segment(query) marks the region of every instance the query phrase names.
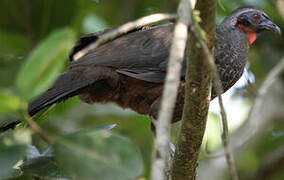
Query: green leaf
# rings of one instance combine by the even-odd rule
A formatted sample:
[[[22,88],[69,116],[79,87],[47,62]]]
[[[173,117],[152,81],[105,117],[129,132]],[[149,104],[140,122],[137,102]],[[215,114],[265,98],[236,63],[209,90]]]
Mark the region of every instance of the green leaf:
[[[21,169],[23,172],[25,174],[41,178],[52,179],[60,179],[65,178],[61,170],[60,171],[53,157],[45,156],[40,156],[36,158],[35,158],[25,161]]]
[[[7,131],[9,132],[0,133],[0,179],[6,179],[15,177],[19,176],[21,172],[20,167],[21,163],[22,165],[23,159],[27,156],[28,150],[28,146],[31,142],[31,131],[27,130],[17,130],[19,131],[11,132]]]
[[[22,102],[20,98],[14,95],[10,92],[6,90],[0,88],[0,97],[1,101],[0,106],[0,114],[4,114],[13,113],[17,111],[21,108],[24,108],[25,106],[25,102]]]
[[[15,145],[13,146],[0,146],[1,151],[0,152],[0,179],[6,179],[18,176],[20,174],[20,170],[16,167],[16,165],[24,156],[26,152],[26,146],[24,145]]]
[[[43,154],[39,154],[38,150],[33,146],[29,146],[28,150],[29,154],[28,154],[26,159],[24,162],[20,167],[24,174],[33,176],[45,179],[67,179],[63,174],[61,170],[58,167],[52,154],[52,149],[50,146]]]
[[[56,159],[63,171],[73,179],[79,179],[90,180],[94,179],[99,180],[110,180],[114,179],[118,180],[133,179],[137,178],[143,172],[143,165],[141,155],[137,147],[130,140],[115,133],[112,133],[106,130],[107,126],[99,126],[101,127],[91,128],[71,134],[57,140],[54,146]]]
[[[116,125],[117,124],[113,124],[109,125],[103,125],[99,126],[91,127],[84,129],[68,134],[63,137],[67,138],[71,138],[76,137],[89,135],[93,133],[97,133],[101,131],[105,131],[113,129]]]
[[[29,56],[26,62],[23,66],[20,72],[16,81],[16,84],[22,95],[25,99],[29,100],[34,97],[38,95],[48,88],[55,80],[59,72],[61,72],[67,59],[68,53],[74,43],[75,37],[73,31],[67,28],[65,28],[53,32],[35,48]]]

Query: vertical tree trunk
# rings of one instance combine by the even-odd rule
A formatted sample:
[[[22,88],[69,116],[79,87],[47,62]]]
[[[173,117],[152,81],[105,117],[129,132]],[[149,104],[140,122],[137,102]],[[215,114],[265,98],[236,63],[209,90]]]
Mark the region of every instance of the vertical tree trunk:
[[[186,88],[185,95],[185,102],[184,106],[181,130],[178,138],[177,147],[173,161],[172,174],[172,179],[176,180],[189,179],[195,179],[197,163],[198,158],[203,137],[205,129],[210,99],[211,85],[211,73],[207,58],[197,40],[192,36],[190,36],[189,45],[189,51],[187,63]],[[206,39],[207,45],[212,52],[214,43],[215,25],[216,0],[199,0],[196,5],[195,9],[200,11],[200,16],[202,20],[200,24],[202,29],[206,32]]]

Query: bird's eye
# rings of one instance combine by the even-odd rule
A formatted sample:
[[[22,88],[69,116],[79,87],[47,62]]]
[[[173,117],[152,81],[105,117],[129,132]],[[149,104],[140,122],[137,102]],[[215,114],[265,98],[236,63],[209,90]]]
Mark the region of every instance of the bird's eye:
[[[241,24],[245,26],[245,27],[249,27],[250,26],[250,22],[246,19],[243,19],[241,22]]]
[[[260,15],[258,14],[253,14],[253,18],[254,22],[258,22],[260,19]]]
[[[237,25],[242,25],[246,27],[249,27],[251,24],[249,21],[247,16],[240,15],[242,16],[239,16],[237,21]]]

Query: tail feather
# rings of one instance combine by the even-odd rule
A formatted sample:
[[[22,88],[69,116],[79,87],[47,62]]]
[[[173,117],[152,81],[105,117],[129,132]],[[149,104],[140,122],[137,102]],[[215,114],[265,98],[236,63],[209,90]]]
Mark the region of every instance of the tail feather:
[[[82,91],[79,90],[81,90],[90,84],[93,83],[94,79],[92,80],[85,78],[84,78],[83,74],[77,71],[73,71],[71,70],[60,75],[53,86],[48,90],[30,103],[29,102],[28,108],[28,112],[30,116],[32,116],[43,109],[50,106],[55,103],[68,99],[70,97],[77,95]]]
[[[91,85],[93,85],[96,81],[101,80],[107,79],[111,77],[114,78],[114,83],[117,82],[118,75],[116,73],[113,69],[105,67],[96,67],[94,71],[94,67],[89,68],[87,67],[79,67],[70,70],[67,72],[61,74],[57,79],[53,86],[41,95],[32,101],[28,106],[28,112],[30,116],[34,115],[38,112],[50,106],[55,103],[65,100],[73,96],[83,93],[85,89]],[[6,122],[0,122],[0,133],[5,131],[9,129],[13,129],[13,128],[22,121],[16,120]]]
[[[32,101],[28,106],[28,112],[30,116],[32,116],[43,109],[48,107],[55,103],[59,102],[73,96],[77,95],[80,91],[82,89],[92,82],[86,78],[84,78],[84,73],[85,72],[80,69],[76,70],[71,70],[60,75],[52,87],[44,93]],[[21,123],[21,121],[19,120],[7,120],[9,121],[0,122],[0,133],[6,131],[10,129],[14,129],[17,124]]]
[[[4,132],[10,129],[14,129],[16,125],[20,123],[21,121],[17,119],[7,119],[7,121],[1,121],[0,124],[0,133]]]

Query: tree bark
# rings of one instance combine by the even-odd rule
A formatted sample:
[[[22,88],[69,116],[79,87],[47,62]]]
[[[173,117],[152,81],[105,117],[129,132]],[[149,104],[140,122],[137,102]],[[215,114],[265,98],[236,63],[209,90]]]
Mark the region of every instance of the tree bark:
[[[168,159],[169,145],[170,140],[169,135],[170,125],[178,92],[178,88],[180,83],[180,74],[182,67],[182,63],[184,59],[184,54],[188,37],[188,27],[190,23],[191,17],[189,0],[181,0],[178,9],[178,18],[174,29],[172,42],[170,51],[169,60],[166,78],[163,93],[161,108],[159,112],[158,120],[156,124],[156,135],[155,144],[154,157],[152,165],[151,178],[153,180],[161,180],[166,179],[165,174],[166,176],[165,170],[167,163]]]
[[[197,39],[191,36],[189,43],[189,52],[187,62],[186,87],[184,108],[181,128],[174,157],[172,171],[172,179],[176,179],[180,180],[185,179],[195,179],[196,173],[197,162],[203,137],[205,129],[210,99],[211,85],[211,72],[206,55],[198,43]],[[196,5],[195,9],[200,11],[200,16],[202,20],[200,24],[201,28],[206,32],[206,39],[207,45],[211,52],[214,44],[215,24],[216,0],[199,0]]]

